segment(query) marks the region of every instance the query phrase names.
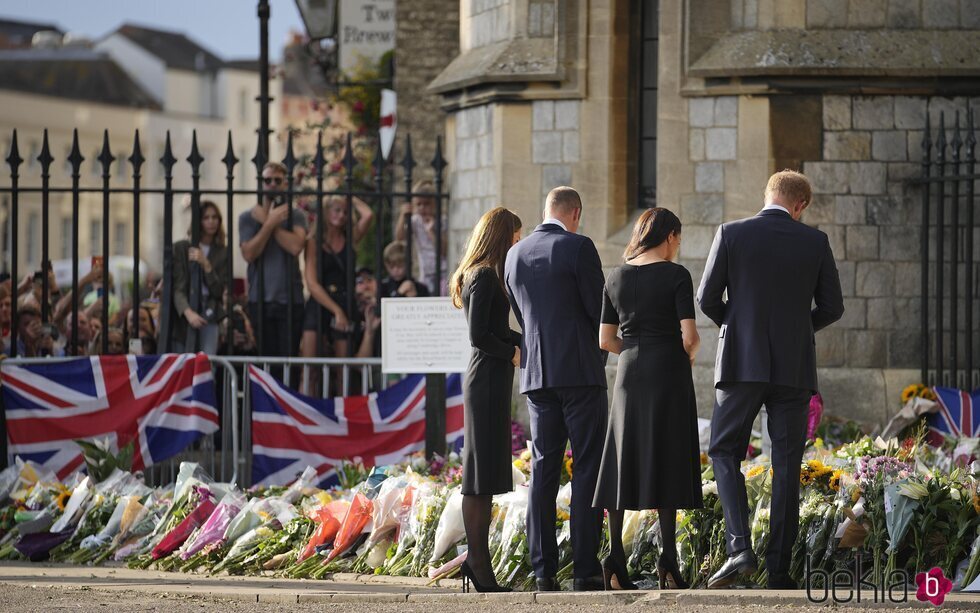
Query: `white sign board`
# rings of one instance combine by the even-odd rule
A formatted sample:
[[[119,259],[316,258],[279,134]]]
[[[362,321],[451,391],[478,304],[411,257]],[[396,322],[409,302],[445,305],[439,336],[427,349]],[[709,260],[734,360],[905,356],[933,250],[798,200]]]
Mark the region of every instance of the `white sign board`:
[[[430,297],[426,298],[382,298],[382,371],[386,373],[456,373],[466,371],[472,350],[469,340],[468,326],[463,311],[454,307],[449,297]]]
[[[337,36],[339,47],[339,68],[348,75],[355,71],[365,61],[372,66],[376,66],[378,62],[385,53],[394,49],[396,32],[395,27],[395,0],[340,0],[339,25]]]

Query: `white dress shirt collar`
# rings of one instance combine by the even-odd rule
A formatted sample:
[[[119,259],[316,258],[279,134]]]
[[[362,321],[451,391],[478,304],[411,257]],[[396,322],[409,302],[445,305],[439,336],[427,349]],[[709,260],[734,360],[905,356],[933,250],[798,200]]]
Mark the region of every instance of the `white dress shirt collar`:
[[[764,211],[769,210],[778,210],[782,211],[791,216],[792,216],[789,210],[785,207],[777,203],[767,203],[762,210]]]
[[[555,218],[546,218],[542,223],[542,225],[547,224],[553,224],[559,226],[563,230],[567,232],[568,230],[564,223],[559,220]]]

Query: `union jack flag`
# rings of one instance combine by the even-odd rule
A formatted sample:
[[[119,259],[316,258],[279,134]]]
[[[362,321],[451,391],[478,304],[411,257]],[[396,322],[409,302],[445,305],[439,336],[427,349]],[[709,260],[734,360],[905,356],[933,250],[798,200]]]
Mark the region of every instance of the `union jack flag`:
[[[252,415],[253,466],[252,483],[258,485],[284,485],[293,481],[309,465],[317,471],[321,486],[337,484],[336,467],[343,461],[358,458],[368,467],[392,464],[423,448],[425,435],[425,377],[414,374],[384,390],[364,396],[324,399],[308,397],[287,388],[265,371],[249,366]],[[450,448],[458,449],[462,444],[463,410],[461,377],[457,374],[447,376],[447,438]]]
[[[927,421],[930,441],[941,443],[944,437],[980,437],[980,389],[974,390],[972,393],[956,389],[940,387],[933,388],[937,398],[938,410],[934,413],[927,414]]]
[[[74,440],[108,439],[119,449],[135,439],[133,469],[138,470],[176,455],[196,439],[219,430],[219,416],[215,403],[213,379],[209,360],[205,354],[169,354],[157,356],[103,356],[21,365],[3,364],[0,373],[10,455],[40,463],[62,479],[84,466],[83,454]]]

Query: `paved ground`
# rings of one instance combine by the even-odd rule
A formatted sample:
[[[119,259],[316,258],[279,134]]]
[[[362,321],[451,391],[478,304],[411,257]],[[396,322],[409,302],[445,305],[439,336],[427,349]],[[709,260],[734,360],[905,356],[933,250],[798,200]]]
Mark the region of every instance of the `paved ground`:
[[[459,581],[450,581],[439,587],[426,587],[424,580],[412,579],[339,575],[328,581],[294,581],[271,578],[218,577],[131,570],[120,567],[99,568],[21,563],[4,563],[0,565],[0,611],[102,611],[106,610],[185,611],[215,610],[236,612],[321,611],[352,613],[367,610],[383,613],[487,613],[495,610],[519,613],[605,613],[628,607],[661,608],[680,613],[730,613],[732,606],[755,612],[813,611],[828,607],[809,603],[804,592],[772,592],[759,590],[662,592],[533,594],[527,593],[491,595],[459,594]],[[980,594],[952,594],[942,608],[980,611]],[[912,594],[907,605],[877,605],[906,610],[932,608],[929,604],[917,603]],[[833,606],[835,613],[867,611],[869,594],[860,607]]]

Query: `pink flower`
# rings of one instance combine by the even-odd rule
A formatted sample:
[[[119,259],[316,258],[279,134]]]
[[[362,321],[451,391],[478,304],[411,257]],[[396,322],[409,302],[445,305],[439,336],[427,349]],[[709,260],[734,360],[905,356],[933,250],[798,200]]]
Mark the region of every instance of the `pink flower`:
[[[942,605],[946,596],[952,589],[952,582],[946,578],[940,568],[934,567],[926,573],[917,573],[915,580],[917,585],[916,598],[920,601],[927,601],[936,606]]]

